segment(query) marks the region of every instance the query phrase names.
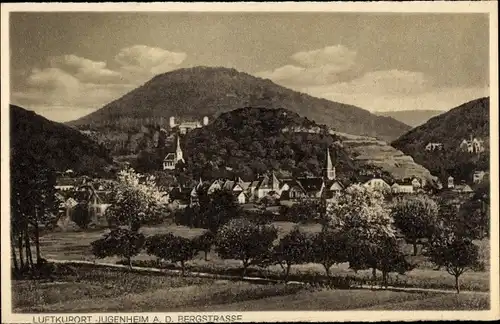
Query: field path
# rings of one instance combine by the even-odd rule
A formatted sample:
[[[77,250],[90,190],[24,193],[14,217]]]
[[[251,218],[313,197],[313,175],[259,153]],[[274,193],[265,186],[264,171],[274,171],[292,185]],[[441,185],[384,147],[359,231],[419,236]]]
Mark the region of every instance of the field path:
[[[282,281],[258,277],[243,277],[199,272],[192,272],[186,271],[185,276],[231,280],[244,281],[258,283],[278,283]],[[388,286],[387,288],[383,288],[367,285],[362,285],[357,287],[357,289],[386,290],[408,292],[424,292],[443,293],[456,294],[456,290],[446,289],[438,289],[409,287],[400,287]],[[104,263],[88,261],[83,261],[61,260],[48,259],[47,261],[60,264],[80,264],[93,265],[101,267],[107,267],[124,269],[128,269],[128,266],[124,265],[109,263]],[[176,274],[181,275],[181,270],[163,269],[148,267],[142,267],[132,266],[132,269],[139,272],[154,273]],[[477,291],[461,290],[459,294],[484,294],[488,296],[489,292]],[[295,284],[302,285],[306,282],[293,281],[289,281],[288,284]]]

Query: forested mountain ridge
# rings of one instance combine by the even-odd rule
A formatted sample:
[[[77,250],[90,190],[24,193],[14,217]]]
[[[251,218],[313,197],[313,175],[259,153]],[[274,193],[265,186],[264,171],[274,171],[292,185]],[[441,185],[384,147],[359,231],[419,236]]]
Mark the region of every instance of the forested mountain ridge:
[[[474,170],[489,171],[489,108],[490,101],[488,96],[465,103],[447,112],[432,118],[424,124],[411,130],[390,144],[405,153],[412,156],[416,162],[424,166],[443,180],[450,175],[459,180],[471,181]],[[475,138],[482,142],[483,151],[470,153],[460,145],[464,139],[470,141]],[[441,143],[443,149],[427,150],[425,146],[431,143]]]
[[[29,155],[35,160],[41,160],[55,171],[63,171],[71,169],[78,173],[93,176],[99,176],[110,172],[113,161],[107,149],[103,146],[98,144],[87,136],[76,130],[63,124],[51,121],[30,111],[15,105],[10,105],[10,137],[11,163],[16,163],[16,157],[19,155]]]
[[[207,126],[192,131],[181,137],[180,141],[186,162],[185,169],[188,178],[197,178],[210,179],[220,177],[239,176],[246,180],[254,179],[260,175],[274,171],[282,177],[313,176],[322,176],[325,167],[327,147],[328,148],[337,171],[338,178],[350,182],[361,182],[374,177],[381,177],[389,182],[399,178],[401,171],[391,172],[395,168],[387,168],[379,163],[358,159],[353,151],[345,147],[342,136],[337,135],[324,125],[320,125],[291,111],[284,109],[271,109],[255,107],[246,107],[222,114]],[[175,151],[175,134],[166,145],[155,150],[143,151],[138,158],[138,169],[145,168],[144,172],[160,167],[163,158],[167,153]],[[419,166],[422,169],[414,169],[414,176],[430,176],[427,171]]]
[[[388,141],[393,140],[410,129],[410,127],[392,118],[374,115],[366,110],[353,106],[313,97],[278,85],[269,80],[256,77],[233,69],[206,67],[194,67],[181,69],[158,75],[146,83],[90,114],[79,119],[68,123],[81,129],[97,129],[101,131],[108,129],[125,129],[131,126],[139,127],[148,124],[167,125],[169,117],[174,116],[181,119],[201,119],[204,115],[213,119],[222,113],[243,107],[284,108],[343,132],[359,135],[367,135]]]

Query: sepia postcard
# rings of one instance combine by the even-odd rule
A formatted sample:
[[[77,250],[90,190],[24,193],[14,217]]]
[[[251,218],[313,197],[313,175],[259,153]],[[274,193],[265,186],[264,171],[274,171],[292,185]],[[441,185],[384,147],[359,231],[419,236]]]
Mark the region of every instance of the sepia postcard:
[[[171,323],[474,320],[499,320],[498,95],[498,9],[496,1],[360,2],[315,3],[38,3],[2,4],[1,186],[2,208],[1,245],[2,323]]]

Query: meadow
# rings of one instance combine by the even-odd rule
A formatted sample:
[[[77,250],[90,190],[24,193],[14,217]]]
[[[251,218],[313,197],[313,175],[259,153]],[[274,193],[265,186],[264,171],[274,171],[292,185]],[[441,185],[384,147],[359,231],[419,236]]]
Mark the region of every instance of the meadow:
[[[121,269],[98,268],[87,266],[72,266],[74,273],[61,275],[51,281],[27,280],[12,280],[12,292],[13,312],[19,313],[52,312],[57,313],[74,312],[124,312],[215,311],[328,310],[343,310],[366,309],[380,310],[393,309],[417,310],[421,309],[472,310],[484,310],[489,308],[489,297],[486,293],[449,294],[426,292],[399,292],[388,290],[343,290],[317,289],[302,285],[270,284],[255,284],[246,282],[174,276],[169,276],[162,274],[147,274]]]
[[[93,230],[95,231],[61,232],[47,233],[41,237],[41,248],[45,258],[58,260],[93,261],[108,263],[116,263],[121,260],[115,257],[96,260],[90,249],[90,243],[101,237],[106,230]],[[454,289],[454,278],[443,269],[435,271],[435,266],[421,259],[421,265],[415,269],[403,275],[393,273],[390,277],[390,283],[404,287],[412,287],[442,289]],[[222,274],[238,274],[242,264],[237,260],[221,260],[216,253],[212,251],[208,255],[208,260],[204,260],[204,254],[200,253],[194,258],[187,262],[187,270],[193,272],[204,272]],[[489,271],[467,271],[460,277],[461,289],[475,291],[489,291]],[[151,227],[143,227],[140,231],[147,235],[169,232],[186,237],[193,237],[201,234],[206,230],[169,224]],[[312,276],[324,274],[324,268],[318,264],[310,263],[292,266],[290,280],[300,280],[300,276]],[[348,268],[348,264],[338,264],[331,267],[331,275],[336,276],[349,276],[369,280],[371,276],[371,270],[354,272]],[[260,276],[279,279],[283,270],[277,265],[264,268],[255,268],[249,269],[248,276]],[[155,258],[143,252],[132,259],[135,266],[157,266]],[[296,224],[288,222],[275,222],[274,224],[278,227],[280,236],[290,231]],[[479,242],[482,253],[482,258],[489,261],[489,250],[488,241]],[[320,230],[320,226],[316,224],[300,225],[304,231],[315,232]],[[176,264],[163,263],[161,267],[172,268],[179,268]]]

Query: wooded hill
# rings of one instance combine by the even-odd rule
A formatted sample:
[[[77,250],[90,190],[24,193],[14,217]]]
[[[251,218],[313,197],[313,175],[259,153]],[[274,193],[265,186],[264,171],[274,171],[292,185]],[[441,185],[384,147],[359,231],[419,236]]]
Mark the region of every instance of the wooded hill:
[[[166,128],[170,115],[182,119],[195,119],[200,120],[204,115],[213,119],[221,113],[244,107],[284,108],[343,132],[359,135],[366,135],[389,141],[393,140],[408,131],[410,127],[392,118],[374,115],[366,110],[354,106],[317,98],[280,86],[269,80],[260,78],[228,68],[199,67],[181,69],[158,75],[146,83],[94,112],[77,120],[67,123],[82,129],[93,129],[101,132],[120,129],[127,130],[132,126],[137,127],[148,124],[155,124]]]
[[[357,182],[364,176],[370,177],[376,174],[391,179],[390,175],[368,166],[361,170],[342,147],[338,137],[329,134],[327,128],[286,109],[274,109],[247,107],[222,114],[208,126],[193,130],[181,138],[181,146],[184,152],[186,172],[192,178],[197,179],[201,176],[206,179],[230,176],[239,176],[245,180],[255,179],[259,175],[275,170],[284,177],[299,176],[321,176],[326,163],[326,151],[329,147],[339,178]],[[158,169],[165,155],[175,151],[175,140],[170,143],[153,151],[140,153],[137,169]]]
[[[477,170],[489,171],[489,96],[465,103],[447,112],[432,118],[424,124],[411,130],[392,143],[391,145],[414,158],[415,162],[421,164],[443,181],[450,175],[459,180],[471,181],[473,172]],[[485,150],[481,154],[464,152],[460,147],[461,142],[465,139],[470,141],[471,137],[483,140]],[[443,150],[426,151],[425,146],[430,142],[443,144]]]
[[[22,155],[29,155],[32,159],[42,161],[56,171],[63,171],[71,169],[78,173],[91,176],[96,175],[103,175],[109,173],[113,162],[108,151],[104,146],[98,144],[77,130],[59,123],[51,121],[33,112],[14,105],[10,105],[10,135],[11,163],[16,163],[16,158]]]

